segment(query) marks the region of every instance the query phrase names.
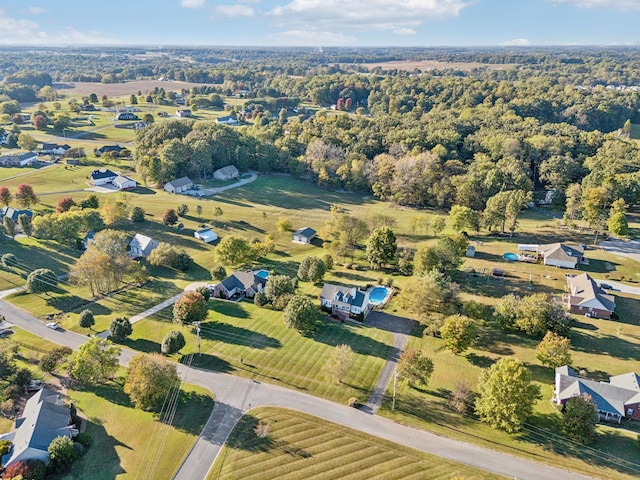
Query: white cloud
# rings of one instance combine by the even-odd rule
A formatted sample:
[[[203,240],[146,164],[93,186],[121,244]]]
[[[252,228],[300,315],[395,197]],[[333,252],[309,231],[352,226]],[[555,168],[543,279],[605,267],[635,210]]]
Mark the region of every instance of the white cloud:
[[[268,37],[271,42],[278,45],[291,46],[336,46],[351,45],[357,42],[357,38],[354,36],[324,31],[300,30],[289,30],[271,35]]]
[[[9,44],[17,44],[26,42],[31,38],[39,27],[37,23],[29,20],[15,19],[10,17],[6,17],[3,10],[0,10],[0,43]]]
[[[408,28],[399,28],[392,31],[396,35],[403,36],[407,36],[416,35],[416,31],[414,29]]]
[[[33,7],[29,7],[28,12],[31,14],[38,14],[45,13],[47,10],[44,8],[36,6],[31,6]]]
[[[501,43],[500,45],[505,46],[527,46],[531,45],[531,41],[525,38],[515,38],[517,39],[512,39]]]
[[[289,4],[277,6],[266,14],[273,18],[277,26],[292,26],[296,29],[321,31],[338,28],[363,31],[370,30],[392,30],[419,26],[427,21],[450,18],[458,16],[461,10],[471,2],[467,0],[290,0]]]
[[[205,4],[205,0],[181,0],[180,5],[186,8],[202,8]]]
[[[214,12],[221,16],[228,17],[249,17],[253,16],[255,12],[253,8],[245,5],[222,5],[214,7]]]
[[[637,0],[548,0],[555,4],[559,4],[575,6],[580,8],[597,9],[612,9],[624,11],[640,10],[640,2]]]

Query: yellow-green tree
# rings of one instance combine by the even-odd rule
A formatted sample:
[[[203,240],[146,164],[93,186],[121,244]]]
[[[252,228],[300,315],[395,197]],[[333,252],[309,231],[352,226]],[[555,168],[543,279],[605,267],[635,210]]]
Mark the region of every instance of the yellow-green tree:
[[[179,388],[180,381],[175,364],[167,361],[159,354],[154,353],[150,354],[138,354],[131,361],[129,365],[126,382],[124,386],[124,392],[128,394],[133,404],[138,408],[144,410],[156,410],[160,409],[168,393],[172,389]]]

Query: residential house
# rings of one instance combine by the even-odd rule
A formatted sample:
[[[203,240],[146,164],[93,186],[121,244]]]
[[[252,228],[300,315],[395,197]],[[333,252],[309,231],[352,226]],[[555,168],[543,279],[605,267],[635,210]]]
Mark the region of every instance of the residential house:
[[[237,168],[233,165],[229,165],[215,171],[213,175],[215,179],[222,180],[227,180],[234,179],[239,177],[239,172]]]
[[[584,394],[589,394],[595,403],[601,420],[621,423],[622,418],[640,420],[640,376],[633,372],[610,377],[608,382],[602,382],[578,376],[575,371],[568,366],[562,366],[555,369],[555,386],[553,400],[557,405],[564,405],[569,399]]]
[[[304,227],[294,232],[292,241],[297,243],[310,244],[313,239],[316,235],[316,231],[309,227]]]
[[[63,155],[72,148],[68,144],[60,145],[56,143],[43,143],[41,151],[42,154],[55,155]]]
[[[112,152],[116,154],[118,156],[121,154],[122,150],[125,150],[125,148],[118,145],[105,145],[95,150],[95,154],[98,158],[99,157],[103,154],[108,152]]]
[[[209,243],[214,241],[218,239],[218,235],[210,228],[204,228],[194,232],[194,237],[204,242],[205,243]]]
[[[194,186],[193,182],[187,177],[182,177],[171,181],[164,184],[164,190],[171,193],[179,194],[184,192],[193,188]]]
[[[220,117],[215,119],[216,124],[231,125],[238,125],[239,121],[233,116],[226,116],[224,117]]]
[[[38,162],[38,157],[37,153],[31,152],[23,152],[23,153],[0,156],[0,165],[3,165],[7,167],[23,167],[28,165],[33,164]]]
[[[584,273],[576,276],[567,276],[566,279],[568,293],[563,296],[570,313],[578,314],[596,318],[610,319],[615,309],[615,300],[614,296],[607,294],[588,274]]]
[[[192,116],[192,111],[189,109],[180,109],[176,111],[176,116],[182,118],[187,118]]]
[[[24,214],[29,217],[33,217],[33,212],[29,210],[23,209],[15,209],[11,207],[5,206],[0,209],[0,222],[4,221],[4,217],[10,217],[13,221],[17,223],[20,215]]]
[[[251,272],[236,271],[214,287],[213,296],[219,298],[226,298],[243,297],[253,298],[257,292],[262,292],[266,284],[267,280]]]
[[[71,424],[70,409],[60,404],[59,396],[44,387],[33,395],[26,403],[22,416],[16,420],[16,430],[0,437],[0,439],[6,439],[11,441],[13,445],[9,453],[2,457],[2,464],[7,467],[16,462],[32,459],[43,460],[45,464],[49,462],[48,446],[55,437],[62,436],[74,437],[79,431]]]
[[[367,291],[354,287],[348,287],[325,283],[319,296],[321,308],[330,312],[334,315],[343,319],[360,315],[365,316],[368,314],[372,307],[369,301]]]
[[[134,237],[129,244],[129,255],[133,258],[147,257],[154,249],[158,247],[159,242],[149,237],[139,233],[137,233]]]
[[[580,263],[588,263],[584,256],[584,248],[580,246],[571,246],[560,243],[553,243],[555,244],[544,245],[540,245],[537,250],[538,255],[542,257],[544,265],[575,269]]]
[[[120,190],[132,189],[137,187],[137,182],[127,177],[121,175],[117,175],[112,181],[112,184]]]
[[[133,113],[129,112],[126,112],[118,114],[117,119],[117,120],[122,121],[126,120],[127,121],[135,121],[139,120],[139,117]]]
[[[114,179],[119,175],[106,168],[96,170],[92,171],[89,177],[89,181],[92,185],[97,186],[112,184]]]

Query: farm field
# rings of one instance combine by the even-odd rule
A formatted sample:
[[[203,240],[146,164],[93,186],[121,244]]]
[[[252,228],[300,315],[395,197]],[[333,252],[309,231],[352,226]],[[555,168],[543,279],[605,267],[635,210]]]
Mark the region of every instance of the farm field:
[[[360,65],[367,66],[370,70],[379,67],[386,70],[393,69],[411,71],[418,69],[425,71],[430,70],[437,70],[452,69],[464,71],[468,71],[480,68],[492,70],[503,70],[515,68],[519,64],[496,64],[473,62],[446,62],[431,60],[403,60],[401,61],[394,61],[370,63],[364,63]]]
[[[291,410],[271,408],[252,409],[237,425],[208,475],[206,480],[229,479],[257,480],[267,478],[292,479],[306,478],[316,480],[345,479],[411,479],[415,478],[444,479],[457,478],[490,480],[504,477],[495,475],[407,448]],[[270,426],[270,435],[266,438],[258,438],[253,431],[259,421]]]

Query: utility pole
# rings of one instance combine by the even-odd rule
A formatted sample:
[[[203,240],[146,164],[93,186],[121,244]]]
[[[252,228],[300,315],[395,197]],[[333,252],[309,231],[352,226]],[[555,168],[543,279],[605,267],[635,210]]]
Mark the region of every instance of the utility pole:
[[[201,322],[197,321],[199,322],[194,322],[191,324],[195,325],[196,329],[197,341],[198,351],[198,355],[201,356],[201,351],[200,332],[200,324]]]
[[[396,387],[398,375],[398,373],[396,369],[394,372],[394,376],[393,395],[392,406],[392,410],[395,410],[396,394]]]

